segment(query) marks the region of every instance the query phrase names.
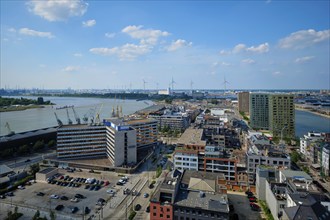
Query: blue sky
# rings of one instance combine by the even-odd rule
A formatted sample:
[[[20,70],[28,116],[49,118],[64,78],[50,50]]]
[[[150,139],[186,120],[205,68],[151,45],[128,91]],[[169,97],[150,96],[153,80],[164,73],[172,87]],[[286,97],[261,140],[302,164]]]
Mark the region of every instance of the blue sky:
[[[107,89],[120,89],[124,88],[141,89],[145,80],[147,89],[167,88],[173,76],[176,88],[190,89],[192,80],[194,89],[223,89],[224,77],[229,82],[227,89],[330,89],[329,62],[329,41],[330,37],[329,22],[329,1],[159,1],[90,1],[72,0],[50,1],[8,1],[1,1],[1,87],[40,88]]]

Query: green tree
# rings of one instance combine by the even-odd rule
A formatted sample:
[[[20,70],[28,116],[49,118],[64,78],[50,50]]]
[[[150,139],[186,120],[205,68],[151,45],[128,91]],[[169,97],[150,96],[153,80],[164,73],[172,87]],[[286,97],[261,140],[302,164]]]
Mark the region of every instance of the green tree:
[[[30,166],[30,171],[32,175],[35,175],[38,171],[39,173],[40,168],[39,164],[33,164],[31,165]]]
[[[299,153],[295,151],[292,151],[291,156],[290,154],[291,158],[291,161],[294,161],[292,162],[297,163],[301,158]]]
[[[37,100],[37,104],[41,105],[45,103],[44,102],[43,97],[38,97]]]
[[[43,140],[39,140],[36,142],[35,143],[33,146],[33,150],[35,151],[38,151],[42,149],[43,147],[44,149],[44,141]]]
[[[49,147],[51,147],[55,146],[56,143],[55,140],[50,140],[47,145]]]
[[[211,104],[217,105],[218,104],[218,100],[214,99],[211,99]]]
[[[17,151],[18,154],[21,155],[27,154],[29,151],[29,149],[27,145],[22,145],[24,146],[20,146]]]
[[[33,217],[32,220],[38,220],[40,217],[40,212],[38,209],[37,211]]]
[[[56,216],[55,212],[51,210],[50,215],[50,219],[52,220],[56,220]]]

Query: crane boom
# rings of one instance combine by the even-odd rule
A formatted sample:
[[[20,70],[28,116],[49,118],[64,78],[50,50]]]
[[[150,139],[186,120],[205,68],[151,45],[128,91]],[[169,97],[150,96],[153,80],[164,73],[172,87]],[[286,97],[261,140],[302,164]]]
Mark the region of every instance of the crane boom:
[[[76,124],[80,124],[80,119],[73,106],[72,107],[72,108],[76,122],[78,123]]]
[[[72,120],[70,119],[68,109],[66,109],[67,117],[69,126],[70,125],[72,124]]]
[[[96,124],[100,124],[101,123],[100,120],[100,114],[103,107],[103,102],[99,110],[96,114],[95,118],[95,122]]]
[[[15,134],[15,132],[11,130],[10,126],[8,122],[6,122],[5,127],[7,128],[8,132],[8,134],[6,135],[10,136]]]
[[[58,125],[61,126],[63,125],[62,121],[59,119],[56,113],[57,112],[54,112]]]

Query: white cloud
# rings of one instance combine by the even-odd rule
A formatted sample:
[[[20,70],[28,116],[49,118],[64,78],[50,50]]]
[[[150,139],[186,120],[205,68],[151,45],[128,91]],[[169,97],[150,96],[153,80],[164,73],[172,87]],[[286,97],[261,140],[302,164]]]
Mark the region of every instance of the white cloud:
[[[86,20],[88,21],[83,21],[82,23],[83,27],[91,27],[95,25],[96,24],[96,20]]]
[[[266,41],[266,43],[261,44],[257,46],[252,46],[248,47],[244,44],[241,43],[236,45],[231,51],[221,50],[220,53],[221,55],[234,54],[242,52],[262,53],[265,53],[269,51],[269,45]]]
[[[80,53],[74,53],[73,56],[77,57],[81,57],[84,56]]]
[[[252,46],[248,48],[246,48],[246,51],[254,52],[259,53],[265,53],[269,51],[269,44],[267,43],[263,43],[265,44],[259,44],[261,45],[254,47],[256,46]]]
[[[240,61],[244,64],[252,64],[256,63],[256,61],[252,59],[248,58],[249,59],[244,59]]]
[[[192,44],[192,42],[189,42],[189,44],[186,40],[180,39],[177,40],[172,42],[170,46],[167,47],[167,51],[175,51],[181,48],[191,46]]]
[[[95,54],[107,56],[108,55],[116,55],[118,56],[120,60],[133,60],[137,57],[148,53],[151,51],[151,47],[147,45],[126,44],[120,47],[106,48],[92,48],[89,50],[90,52]]]
[[[40,69],[41,68],[45,68],[47,66],[44,64],[39,64]]]
[[[220,55],[226,55],[230,54],[230,51],[222,50],[220,51]]]
[[[81,68],[78,66],[68,66],[63,69],[61,70],[67,72],[72,72],[77,71]]]
[[[304,56],[306,57],[302,57],[295,59],[295,63],[304,63],[309,61],[315,58],[313,57],[315,56]]]
[[[15,33],[16,31],[16,29],[14,28],[9,28],[8,31],[11,32]]]
[[[54,34],[53,36],[51,32],[42,32],[34,30],[27,28],[21,28],[19,31],[20,34],[25,35],[40,37],[54,38]]]
[[[315,44],[324,41],[329,40],[330,36],[330,30],[316,31],[312,29],[308,29],[310,30],[302,30],[295,32],[292,33],[288,36],[279,40],[279,47],[284,48],[288,48],[299,49],[314,45]]]
[[[281,74],[281,72],[280,71],[276,71],[272,73],[272,75],[277,76]]]
[[[226,62],[221,61],[223,62],[217,61],[219,62],[214,62],[212,65],[212,67],[225,66],[231,66],[231,64]]]
[[[122,32],[127,34],[131,37],[135,39],[139,39],[141,44],[144,44],[155,45],[160,37],[165,37],[170,35],[171,34],[165,31],[149,29],[143,29],[143,26],[139,25],[141,26],[130,25],[122,29]]]
[[[116,34],[114,33],[105,33],[105,37],[110,38],[114,38]]]
[[[33,0],[27,3],[27,4],[29,11],[49,21],[64,21],[71,17],[77,16],[81,16],[86,12],[88,7],[88,3],[86,3],[82,0],[43,0],[45,1],[37,0]]]
[[[235,46],[232,51],[234,53],[238,53],[246,50],[246,45],[244,44],[239,44]]]

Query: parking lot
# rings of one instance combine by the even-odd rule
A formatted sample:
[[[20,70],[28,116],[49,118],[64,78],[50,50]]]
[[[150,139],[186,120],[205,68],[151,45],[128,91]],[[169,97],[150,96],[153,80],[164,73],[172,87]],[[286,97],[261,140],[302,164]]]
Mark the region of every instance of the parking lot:
[[[236,192],[228,191],[228,198],[231,204],[233,204],[235,213],[238,214],[239,220],[257,220],[262,219],[262,215],[261,211],[254,211],[251,209],[249,200],[245,194],[244,192]]]
[[[125,196],[123,192],[123,188],[131,187],[138,181],[137,178],[130,177],[127,183],[122,186],[115,185],[121,177],[114,173],[109,172],[99,173],[80,172],[68,173],[61,169],[61,175],[54,179],[53,183],[35,183],[25,186],[25,189],[17,189],[14,193],[14,197],[8,197],[0,201],[9,202],[15,205],[32,208],[36,210],[46,211],[53,210],[60,219],[64,216],[70,216],[78,218],[82,218],[86,206],[90,210],[86,216],[89,217],[95,214],[100,207],[97,203],[100,198],[101,198],[108,202],[110,207],[115,207]],[[79,178],[94,178],[99,181],[100,189],[96,190],[95,189],[91,190],[92,186],[96,186],[98,184],[86,184],[86,183],[73,180]],[[65,186],[57,185],[58,182],[62,183],[65,182],[67,183],[71,182],[76,184],[76,187],[67,185]],[[77,202],[70,201],[77,194],[81,194],[86,198],[79,198]],[[59,205],[63,205],[62,210],[54,210]],[[114,195],[106,192],[111,189],[115,193]],[[77,210],[72,214],[72,207],[77,207]],[[72,178],[64,180],[64,176],[71,176]],[[61,200],[63,196],[67,197],[67,200]],[[104,186],[106,181],[109,181],[109,185]],[[91,185],[88,189],[85,189],[87,185]],[[81,186],[77,187],[78,183]],[[100,184],[102,180],[104,183]],[[52,196],[57,198],[51,198]]]

